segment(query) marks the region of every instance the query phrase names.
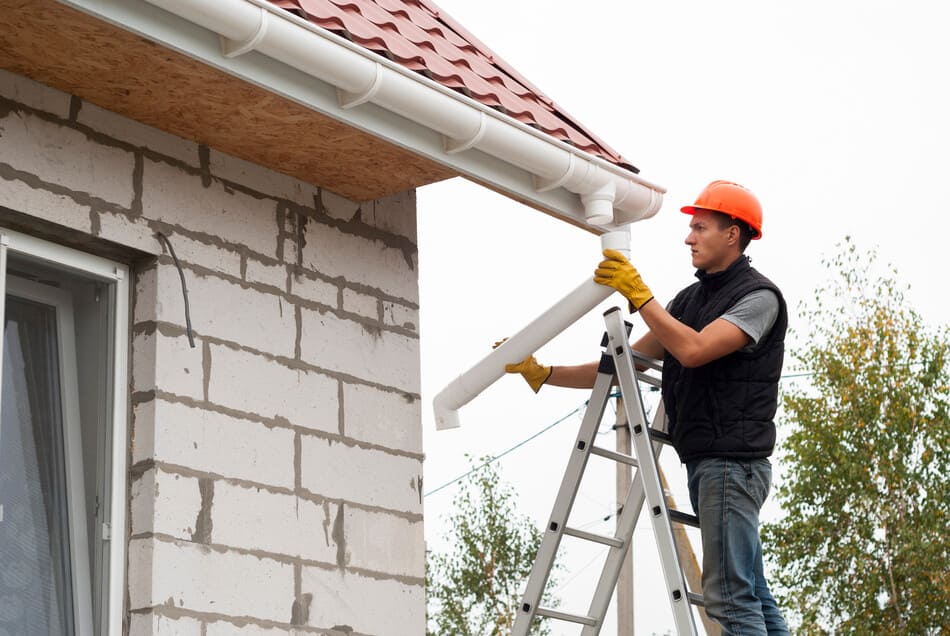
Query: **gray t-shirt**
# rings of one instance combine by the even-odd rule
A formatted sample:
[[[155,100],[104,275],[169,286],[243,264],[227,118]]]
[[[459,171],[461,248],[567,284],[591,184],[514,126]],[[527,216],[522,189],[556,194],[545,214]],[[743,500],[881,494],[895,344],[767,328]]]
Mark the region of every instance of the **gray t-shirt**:
[[[753,342],[739,350],[745,352],[754,350],[773,326],[777,318],[779,310],[779,304],[777,296],[771,289],[761,289],[752,292],[743,297],[724,313],[721,317],[739,328],[751,338]]]

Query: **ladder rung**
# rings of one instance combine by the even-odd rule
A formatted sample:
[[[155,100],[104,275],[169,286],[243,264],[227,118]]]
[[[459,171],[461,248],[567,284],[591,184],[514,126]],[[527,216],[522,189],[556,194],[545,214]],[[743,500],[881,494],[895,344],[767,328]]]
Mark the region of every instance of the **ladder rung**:
[[[629,455],[612,451],[596,446],[591,446],[590,451],[593,454],[610,459],[617,462],[627,464],[634,467],[638,466],[637,459]]]
[[[663,360],[652,358],[644,355],[634,350],[631,350],[632,356],[635,361],[645,367],[653,369],[658,371],[662,371],[663,365]]]
[[[591,626],[596,626],[597,622],[595,618],[588,616],[575,615],[547,608],[538,607],[535,615],[549,618]]]
[[[692,592],[687,592],[687,596],[688,600],[691,604],[704,607],[704,597],[700,594]]]
[[[563,534],[613,547],[620,548],[624,546],[624,541],[618,538],[601,535],[580,530],[565,526],[563,529]]]
[[[668,445],[672,445],[672,440],[670,434],[667,432],[651,428],[650,427],[649,432],[651,439]]]
[[[638,380],[655,387],[662,387],[662,382],[660,378],[642,373],[638,372],[636,376]]]
[[[669,509],[669,513],[671,521],[686,525],[688,525],[699,528],[699,521],[697,516],[686,513],[677,510]]]

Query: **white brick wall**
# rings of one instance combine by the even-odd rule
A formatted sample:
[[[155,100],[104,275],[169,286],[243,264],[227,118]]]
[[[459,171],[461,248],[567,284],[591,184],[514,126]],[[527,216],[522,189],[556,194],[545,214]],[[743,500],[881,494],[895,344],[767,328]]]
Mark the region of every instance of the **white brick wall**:
[[[231,342],[274,355],[292,357],[295,349],[296,327],[294,309],[283,297],[262,292],[213,275],[190,272],[186,280],[188,290],[192,325],[195,332]],[[153,291],[157,300],[154,316],[149,319],[185,327],[184,301],[178,272],[172,267],[161,267],[157,274],[143,277],[143,284],[155,282],[158,288]]]
[[[419,314],[418,310],[402,304],[389,301],[382,301],[383,322],[388,325],[402,328],[417,332],[419,328]]]
[[[417,271],[417,258],[413,255],[408,263],[404,251],[394,246],[388,246],[380,240],[374,240],[347,233],[334,227],[320,224],[310,224],[308,228],[308,239],[303,251],[303,261],[305,266],[332,276],[340,276],[350,281],[377,288],[389,295],[418,303]],[[352,257],[359,254],[359,258]]]
[[[154,614],[132,614],[130,624],[130,633],[139,636],[202,636],[202,623],[196,619],[187,617],[180,617],[172,618]]]
[[[303,569],[303,593],[312,593],[315,598],[328,599],[326,603],[312,603],[310,611],[309,624],[314,626],[343,625],[358,633],[373,634],[384,634],[388,636],[419,636],[425,632],[424,592],[420,586],[406,585],[396,580],[379,580],[352,574],[309,567]],[[383,599],[382,604],[371,608],[366,599]]]
[[[257,259],[248,257],[246,267],[246,279],[251,282],[259,283],[277,288],[283,290],[287,289],[288,269],[286,264],[271,264],[265,263]]]
[[[351,221],[362,208],[360,204],[340,196],[330,191],[325,190],[320,193],[320,197],[323,206],[323,210],[329,217],[343,221]]]
[[[333,528],[336,506],[322,505],[288,494],[271,493],[257,488],[232,485],[225,482],[218,482],[215,487],[212,511],[214,543],[251,550],[307,559],[332,564],[337,562],[337,545],[333,538]]]
[[[424,550],[422,525],[417,262],[414,192],[356,203],[311,185],[159,131],[0,69],[0,100],[14,107],[0,109],[0,205],[37,219],[36,224],[70,229],[78,248],[96,250],[100,238],[125,248],[134,278],[131,372],[132,411],[127,616],[131,636],[296,636],[319,633],[424,634]],[[196,347],[189,347],[179,273],[157,233],[168,236],[184,269]]]
[[[297,296],[329,307],[338,308],[338,298],[340,291],[338,287],[321,279],[313,278],[305,275],[295,276],[291,277],[291,293]]]
[[[122,213],[101,212],[98,217],[100,235],[109,236],[112,241],[146,252],[154,252],[155,248],[154,232],[145,219],[141,218],[134,218]]]
[[[139,478],[133,481],[131,488],[131,512],[132,534],[157,533],[188,541],[192,538],[202,503],[198,479],[165,472],[151,468]]]
[[[321,368],[346,374],[371,382],[394,387],[413,393],[420,393],[420,380],[417,339],[393,332],[384,331],[362,322],[341,318],[331,313],[303,309],[302,316],[301,354],[305,361]]]
[[[288,630],[270,627],[265,628],[254,625],[228,623],[222,621],[207,623],[205,636],[302,636],[306,633],[301,630]]]
[[[106,110],[87,102],[83,102],[78,114],[78,122],[106,135],[135,146],[141,147],[196,167],[199,163],[197,147],[194,143],[160,131],[148,126]]]
[[[302,439],[302,487],[321,496],[418,514],[422,512],[422,497],[419,491],[422,474],[422,464],[420,459],[392,454],[381,451],[361,448],[357,446],[308,436]]]
[[[209,243],[196,240],[184,235],[172,232],[169,237],[177,256],[183,263],[213,270],[238,279],[241,277],[241,254]]]
[[[342,289],[343,309],[344,311],[356,314],[371,319],[377,319],[379,312],[379,300],[377,297],[366,295],[351,289]]]
[[[15,210],[30,210],[30,213],[38,218],[85,233],[91,232],[91,206],[80,203],[65,195],[56,194],[23,182],[0,179],[0,205]],[[4,159],[0,152],[0,164]]]
[[[314,199],[318,192],[315,186],[285,175],[263,170],[258,166],[238,158],[211,149],[209,156],[210,169],[213,175],[263,193],[292,201],[300,205],[310,207],[314,206]]]
[[[89,139],[83,132],[58,125],[27,112],[9,112],[0,122],[3,133],[0,137],[0,154],[18,170],[32,174],[45,183],[66,188],[86,196],[91,196],[112,204],[128,208],[132,204],[134,157],[131,152],[117,147],[107,146]],[[26,146],[34,149],[32,153],[21,153]]]
[[[421,400],[411,398],[404,394],[380,390],[362,385],[348,384],[344,386],[344,430],[346,435],[351,438],[413,453],[422,453],[422,437],[420,428],[411,424],[421,420]]]
[[[281,418],[296,426],[324,432],[339,432],[339,386],[337,380],[317,372],[287,367],[263,356],[213,344],[210,348],[211,366],[209,386],[209,400],[213,403],[244,412],[257,414],[266,418]]]
[[[378,229],[408,238],[414,241],[417,233],[416,216],[416,196],[414,191],[400,193],[374,202],[365,207],[369,210],[364,212],[364,219]]]
[[[352,567],[373,570],[381,569],[395,574],[420,578],[424,577],[424,559],[425,547],[420,527],[422,522],[352,507],[348,507],[345,512],[344,523],[348,564]]]
[[[137,463],[148,459],[226,478],[290,489],[294,488],[294,432],[287,428],[276,427],[159,399],[136,405],[133,462]]]
[[[68,117],[71,99],[69,95],[58,91],[52,90],[41,84],[22,76],[17,75],[0,68],[0,94],[10,100],[57,116],[64,119]]]
[[[156,331],[134,337],[132,349],[134,386],[136,390],[143,391],[159,390],[179,396],[200,400],[203,396],[203,351],[199,341],[195,348],[191,348],[186,336],[172,336]]]
[[[290,618],[294,597],[294,569],[292,565],[256,555],[211,548],[191,543],[132,538],[129,549],[130,610],[166,605],[181,610],[259,619],[286,623]]]
[[[275,205],[272,200],[255,197],[228,188],[219,182],[213,182],[208,188],[203,185],[200,178],[178,167],[145,159],[144,168],[142,205],[144,217],[203,233],[230,243],[240,245],[265,256],[276,257],[277,246]]]

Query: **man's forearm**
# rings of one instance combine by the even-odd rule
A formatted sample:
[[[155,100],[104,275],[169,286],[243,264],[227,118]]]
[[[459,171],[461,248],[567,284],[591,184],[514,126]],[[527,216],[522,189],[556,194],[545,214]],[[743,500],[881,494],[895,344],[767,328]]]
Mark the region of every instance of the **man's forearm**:
[[[639,312],[654,338],[674,357],[685,367],[694,367],[701,366],[737,350],[752,341],[747,335],[733,324],[721,319],[717,319],[708,325],[700,332],[674,318],[665,308],[654,299],[640,308]]]
[[[658,301],[654,299],[639,309],[640,315],[652,334],[661,345],[682,363],[684,358],[697,349],[698,332],[673,317]]]
[[[568,366],[553,366],[552,371],[546,383],[548,385],[569,388],[589,388],[593,387],[598,371],[598,361],[584,364]]]

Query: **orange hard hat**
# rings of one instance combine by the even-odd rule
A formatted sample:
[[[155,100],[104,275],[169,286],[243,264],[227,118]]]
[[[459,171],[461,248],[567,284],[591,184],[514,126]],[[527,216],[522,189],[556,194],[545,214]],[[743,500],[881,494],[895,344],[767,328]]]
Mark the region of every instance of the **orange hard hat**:
[[[760,202],[752,192],[739,184],[722,180],[716,180],[707,185],[699,195],[693,205],[681,207],[681,211],[688,214],[693,214],[701,210],[709,210],[722,213],[745,222],[754,230],[755,234],[752,238],[759,239],[762,235],[762,210]]]

